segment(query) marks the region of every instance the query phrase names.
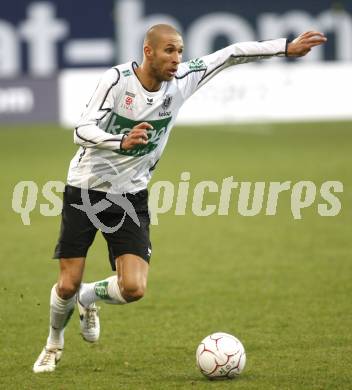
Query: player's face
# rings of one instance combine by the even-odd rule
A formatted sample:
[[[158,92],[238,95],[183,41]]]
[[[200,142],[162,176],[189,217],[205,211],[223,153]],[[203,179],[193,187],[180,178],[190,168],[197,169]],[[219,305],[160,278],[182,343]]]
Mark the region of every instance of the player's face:
[[[161,37],[157,45],[153,50],[151,54],[151,60],[150,64],[155,78],[160,82],[165,81],[169,81],[174,78],[177,71],[179,65],[182,59],[183,47],[183,41],[181,36],[177,34],[168,34]]]

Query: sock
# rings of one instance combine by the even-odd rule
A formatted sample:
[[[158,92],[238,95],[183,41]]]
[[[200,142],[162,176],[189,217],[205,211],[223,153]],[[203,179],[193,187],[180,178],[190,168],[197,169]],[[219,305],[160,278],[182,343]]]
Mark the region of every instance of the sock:
[[[79,294],[79,301],[83,306],[87,307],[94,302],[102,300],[106,303],[115,304],[124,304],[128,302],[122,297],[117,281],[117,275],[108,278],[104,280],[91,283],[82,283]]]
[[[47,347],[56,348],[63,348],[64,344],[64,330],[74,310],[75,300],[75,294],[73,297],[66,300],[59,297],[56,290],[56,283],[51,290],[50,303],[50,318],[49,335],[47,341]]]

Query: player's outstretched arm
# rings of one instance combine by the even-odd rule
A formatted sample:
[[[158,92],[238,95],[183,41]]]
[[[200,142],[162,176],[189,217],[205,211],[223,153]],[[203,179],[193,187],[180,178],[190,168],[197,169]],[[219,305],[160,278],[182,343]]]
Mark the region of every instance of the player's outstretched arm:
[[[140,145],[145,145],[149,142],[148,141],[147,129],[153,129],[152,125],[146,122],[142,122],[134,127],[132,129],[127,135],[125,135],[121,143],[121,149],[125,150],[129,150],[134,148],[135,146]]]
[[[287,46],[287,56],[293,57],[306,55],[312,48],[312,47],[320,45],[326,42],[327,40],[323,33],[315,31],[309,31],[301,34],[291,42]]]

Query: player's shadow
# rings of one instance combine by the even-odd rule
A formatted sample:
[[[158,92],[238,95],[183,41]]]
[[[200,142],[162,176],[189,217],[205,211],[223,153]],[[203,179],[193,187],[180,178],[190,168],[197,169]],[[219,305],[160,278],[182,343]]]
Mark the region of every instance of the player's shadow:
[[[172,378],[178,382],[182,382],[184,384],[187,384],[188,387],[195,386],[202,384],[207,384],[210,386],[216,386],[217,383],[221,383],[221,388],[232,386],[236,384],[244,383],[254,380],[250,374],[245,373],[233,379],[224,378],[218,379],[210,379],[200,374],[189,377],[186,380],[180,376],[176,379]]]

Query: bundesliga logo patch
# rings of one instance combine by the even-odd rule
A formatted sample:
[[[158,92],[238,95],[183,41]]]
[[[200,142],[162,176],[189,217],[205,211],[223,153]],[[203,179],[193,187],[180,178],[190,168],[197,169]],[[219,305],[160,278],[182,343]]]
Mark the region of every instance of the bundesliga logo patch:
[[[130,96],[126,96],[125,100],[125,104],[129,106],[133,103],[133,100]]]
[[[126,91],[125,94],[124,102],[121,104],[121,108],[123,108],[127,110],[131,110],[133,109],[133,105],[134,99],[136,95],[133,93]]]

